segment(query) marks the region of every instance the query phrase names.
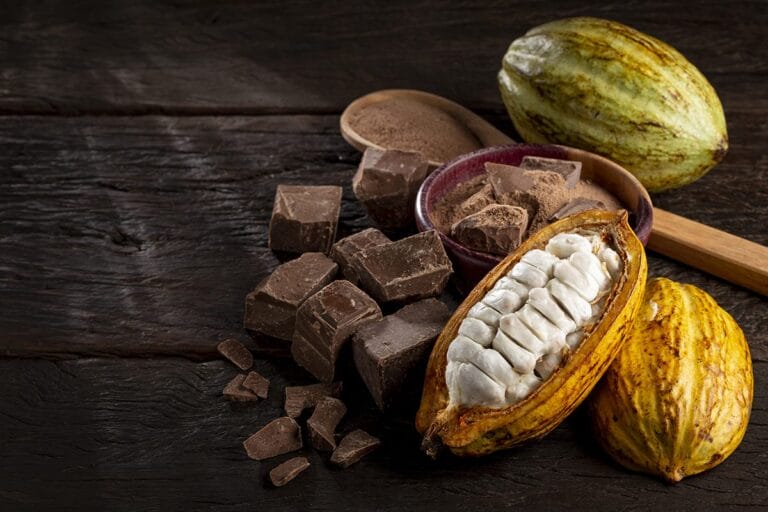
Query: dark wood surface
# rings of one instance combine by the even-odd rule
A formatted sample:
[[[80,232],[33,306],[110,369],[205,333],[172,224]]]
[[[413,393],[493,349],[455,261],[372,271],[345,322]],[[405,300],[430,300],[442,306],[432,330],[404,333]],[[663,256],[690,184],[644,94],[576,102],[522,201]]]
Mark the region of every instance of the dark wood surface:
[[[282,458],[259,463],[245,458],[241,440],[281,413],[282,386],[312,381],[268,340],[248,337],[241,325],[243,296],[279,262],[266,246],[266,229],[276,183],[296,182],[344,185],[341,235],[370,225],[352,195],[349,182],[360,156],[338,134],[338,114],[355,96],[384,87],[415,87],[442,94],[473,108],[510,134],[493,78],[506,45],[532,25],[562,16],[588,14],[620,20],[670,42],[700,67],[720,93],[728,122],[731,150],[723,163],[693,186],[652,197],[658,206],[768,245],[768,122],[768,48],[765,44],[768,5],[764,2],[701,2],[696,9],[681,2],[619,2],[588,10],[573,2],[431,2],[364,4],[340,2],[171,3],[135,2],[43,2],[0,6],[0,145],[0,510],[381,510],[495,508],[611,510],[768,508],[768,300],[651,253],[650,273],[700,285],[738,320],[749,340],[755,371],[755,402],[749,429],[739,450],[715,470],[672,486],[618,468],[595,447],[581,410],[540,443],[478,460],[443,459],[434,464],[419,453],[410,410],[383,417],[353,378],[344,393],[351,410],[341,429],[363,427],[383,438],[382,450],[345,471],[330,469],[326,457],[306,449],[313,466],[286,488],[271,489],[264,477]],[[273,380],[269,401],[235,406],[221,399],[221,390],[235,370],[215,357],[216,341],[234,335],[257,351],[257,368]],[[454,289],[444,298],[453,303],[461,298]]]

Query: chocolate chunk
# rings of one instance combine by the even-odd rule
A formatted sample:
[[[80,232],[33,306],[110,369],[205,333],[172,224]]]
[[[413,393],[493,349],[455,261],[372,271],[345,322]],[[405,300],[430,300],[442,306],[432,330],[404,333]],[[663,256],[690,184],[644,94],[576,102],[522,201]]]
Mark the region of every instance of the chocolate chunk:
[[[355,430],[344,437],[331,455],[330,462],[342,468],[346,468],[355,463],[374,450],[380,445],[380,440],[373,436],[362,430]]]
[[[259,397],[265,400],[268,396],[269,380],[257,372],[251,370],[241,383],[242,387]]]
[[[273,485],[277,487],[283,486],[295,478],[306,469],[310,466],[310,464],[306,457],[295,457],[286,461],[272,469],[269,474],[270,479]]]
[[[278,185],[276,192],[272,216],[269,228],[269,246],[272,250],[298,253],[309,252],[319,252],[328,253],[334,241],[339,217],[342,188],[337,186],[308,186]]]
[[[253,365],[253,357],[250,351],[241,343],[233,338],[229,338],[221,342],[217,346],[217,351],[223,356],[242,370],[248,370]]]
[[[274,420],[245,440],[243,444],[248,456],[253,459],[258,460],[262,460],[300,449],[302,446],[301,431],[299,426],[294,419],[287,417],[282,417]]]
[[[525,156],[522,161],[520,167],[527,170],[538,170],[556,172],[562,175],[565,180],[566,188],[571,189],[575,188],[579,182],[581,175],[582,162],[577,161],[565,160],[531,156]]]
[[[342,418],[346,413],[347,409],[343,402],[335,398],[329,397],[325,397],[318,402],[314,410],[312,415],[307,422],[307,426],[309,430],[310,439],[314,448],[321,451],[333,451],[336,447],[334,435],[335,430]]]
[[[336,397],[340,396],[342,389],[342,382],[335,382],[331,384],[321,383],[304,386],[293,386],[285,388],[285,410],[287,415],[292,418],[296,418],[300,416],[304,409],[314,407],[323,398],[329,396]]]
[[[438,233],[434,230],[430,230],[386,244],[378,245],[361,251],[354,265],[359,276],[361,286],[380,302],[400,301],[404,302],[439,295],[443,290],[452,272],[452,265],[444,249]]]
[[[359,373],[379,408],[383,410],[393,405],[411,384],[419,388],[421,383],[423,364],[426,360],[436,339],[450,315],[448,308],[441,302],[435,299],[426,299],[406,306],[377,322],[369,324],[359,330],[353,337],[353,351],[355,364]]]
[[[484,184],[482,188],[462,201],[456,209],[454,218],[462,218],[472,214],[476,213],[487,206],[496,203],[492,186],[489,184]]]
[[[354,194],[362,203],[371,218],[380,226],[394,229],[408,227],[414,222],[414,202],[418,189],[428,174],[429,168],[427,160],[421,154],[394,150],[382,150],[374,148],[367,148],[352,182]]]
[[[382,314],[376,302],[349,281],[341,280],[331,283],[305,301],[298,311],[295,330],[291,350],[294,360],[322,382],[330,382],[334,378],[336,362],[342,348],[356,330],[367,322],[381,318]]]
[[[591,209],[599,209],[603,210],[607,209],[606,205],[601,201],[581,197],[577,197],[566,204],[551,216],[549,220],[554,221]]]
[[[331,257],[339,266],[344,278],[357,285],[359,280],[358,276],[353,266],[353,262],[357,259],[358,255],[362,250],[378,245],[391,242],[389,238],[380,231],[374,228],[369,228],[362,231],[344,238],[335,243],[331,251]]]
[[[297,309],[305,300],[333,280],[338,268],[337,264],[322,253],[305,253],[298,258],[280,265],[267,277],[260,282],[254,291],[247,295],[245,305],[244,324],[246,328],[288,341],[292,340]]]
[[[520,167],[490,162],[486,162],[485,166],[488,176],[488,181],[492,188],[495,196],[497,200],[501,200],[508,194],[515,191],[526,192],[532,189],[536,183],[534,177]]]
[[[505,255],[518,247],[522,240],[528,224],[528,215],[525,209],[516,206],[500,205],[496,204],[488,206],[476,213],[468,216],[456,223],[452,228],[452,237],[467,247],[476,250],[501,255]]]
[[[258,396],[252,391],[243,386],[246,376],[241,374],[238,374],[226,385],[223,391],[223,396],[227,399],[235,401],[253,401],[258,400]]]

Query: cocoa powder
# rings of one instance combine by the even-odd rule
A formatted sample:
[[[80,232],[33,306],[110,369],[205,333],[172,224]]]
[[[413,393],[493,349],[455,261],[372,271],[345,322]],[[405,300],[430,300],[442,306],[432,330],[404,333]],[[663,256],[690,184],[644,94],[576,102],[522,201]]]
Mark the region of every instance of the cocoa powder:
[[[479,149],[482,145],[475,135],[459,121],[442,109],[417,101],[401,98],[387,98],[356,111],[349,117],[349,123],[352,129],[366,139],[384,148],[421,153],[430,161],[446,162],[460,155]]]

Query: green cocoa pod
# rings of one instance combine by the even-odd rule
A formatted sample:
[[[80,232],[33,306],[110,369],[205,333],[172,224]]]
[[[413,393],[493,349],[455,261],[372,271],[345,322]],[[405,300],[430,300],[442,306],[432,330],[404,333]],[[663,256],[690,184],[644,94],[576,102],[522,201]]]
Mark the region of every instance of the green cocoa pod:
[[[661,191],[694,182],[721,160],[729,147],[723,110],[715,90],[702,74],[678,51],[661,41],[617,22],[585,17],[559,20],[536,27],[512,43],[504,57],[498,80],[503,101],[520,136],[528,142],[562,144],[587,150],[606,156],[628,169],[651,191]]]

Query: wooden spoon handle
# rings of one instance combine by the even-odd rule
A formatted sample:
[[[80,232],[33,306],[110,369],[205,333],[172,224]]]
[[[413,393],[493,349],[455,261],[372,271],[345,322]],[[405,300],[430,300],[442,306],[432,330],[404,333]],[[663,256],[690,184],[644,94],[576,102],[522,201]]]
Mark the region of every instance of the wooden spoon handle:
[[[744,239],[655,207],[652,231],[647,247],[663,255],[764,295],[768,295],[768,247]]]

